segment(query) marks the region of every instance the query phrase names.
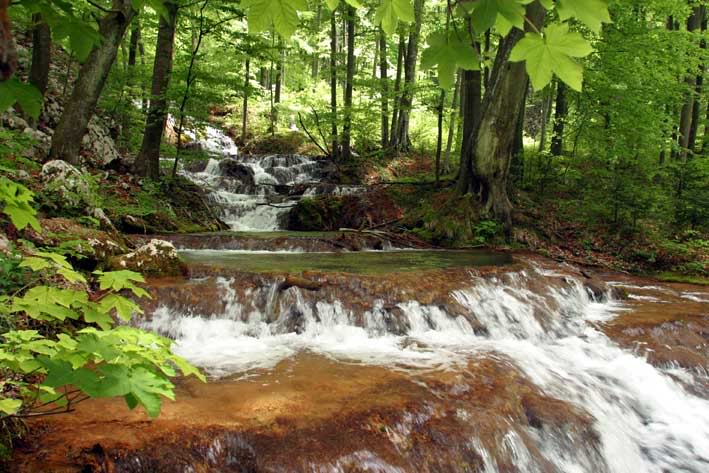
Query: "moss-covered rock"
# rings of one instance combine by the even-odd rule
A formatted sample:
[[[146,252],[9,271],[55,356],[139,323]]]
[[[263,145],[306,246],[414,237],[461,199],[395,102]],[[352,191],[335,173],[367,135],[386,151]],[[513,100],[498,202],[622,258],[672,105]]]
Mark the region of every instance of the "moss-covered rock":
[[[109,262],[110,269],[115,270],[129,270],[139,272],[145,275],[152,276],[173,276],[180,275],[185,273],[185,267],[172,243],[162,240],[153,239],[133,252],[111,258]]]

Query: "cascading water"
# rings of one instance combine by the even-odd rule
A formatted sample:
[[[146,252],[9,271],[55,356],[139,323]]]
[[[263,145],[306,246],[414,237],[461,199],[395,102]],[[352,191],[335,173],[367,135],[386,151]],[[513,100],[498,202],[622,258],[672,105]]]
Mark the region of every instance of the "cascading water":
[[[236,293],[234,281],[222,277],[216,280],[225,305],[221,313],[179,313],[167,304],[158,308],[144,326],[176,339],[176,351],[215,376],[242,375],[258,369],[271,369],[285,359],[306,352],[345,362],[382,366],[414,374],[421,370],[461,371],[470,360],[507,358],[530,381],[547,394],[576,406],[591,416],[599,444],[584,446],[590,451],[580,451],[577,445],[557,437],[564,432],[529,431],[522,442],[519,431],[510,430],[496,452],[487,451],[480,438],[470,438],[470,447],[485,459],[482,471],[635,472],[709,472],[709,391],[700,396],[689,393],[676,379],[678,371],[693,384],[707,373],[655,367],[642,357],[620,348],[598,328],[598,324],[612,319],[631,307],[608,296],[594,296],[579,279],[533,267],[491,278],[470,276],[466,287],[450,291],[450,303],[458,307],[454,315],[446,304],[425,304],[414,299],[374,300],[369,308],[358,310],[332,292],[315,296],[294,286],[281,292],[277,281],[268,287]],[[508,471],[501,462],[506,450],[512,466]],[[401,471],[392,466],[357,471]],[[679,296],[706,297],[705,293],[683,293]]]
[[[192,135],[192,139],[197,139],[200,147],[213,155],[204,168],[196,172],[183,169],[181,173],[206,189],[213,204],[220,210],[222,218],[234,231],[276,231],[284,228],[286,215],[301,196],[326,192],[339,194],[353,192],[356,188],[331,186],[325,187],[321,185],[329,170],[329,164],[326,160],[296,155],[238,156],[238,150],[233,140],[215,128],[207,127],[204,137],[198,138]]]

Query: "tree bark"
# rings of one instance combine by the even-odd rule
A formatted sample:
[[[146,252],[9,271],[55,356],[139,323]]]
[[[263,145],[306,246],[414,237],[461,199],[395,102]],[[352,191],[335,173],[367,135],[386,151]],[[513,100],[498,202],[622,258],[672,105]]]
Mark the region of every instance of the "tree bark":
[[[443,120],[446,92],[441,90],[437,110],[437,144],[436,148],[435,171],[435,178],[436,184],[439,184],[441,172],[441,163],[443,140]]]
[[[540,135],[539,152],[541,153],[546,150],[547,134],[547,129],[550,118],[553,94],[553,90],[551,86],[550,86],[545,89],[542,108],[542,121]]]
[[[50,27],[42,17],[40,13],[33,15],[34,26],[32,32],[32,63],[29,78],[29,82],[32,84],[44,95],[47,89],[49,77],[50,63],[50,53],[52,41]]]
[[[242,113],[242,131],[241,136],[242,146],[246,146],[245,145],[247,141],[248,123],[248,106],[250,83],[250,60],[248,57],[245,62],[244,90]]]
[[[695,100],[694,94],[696,87],[696,76],[690,73],[686,79],[686,83],[689,90],[687,94],[685,102],[682,107],[680,115],[679,141],[680,157],[683,163],[687,160],[688,155],[690,151],[690,139],[692,120],[694,114]],[[687,22],[687,32],[693,32],[700,28],[701,24],[701,7],[695,7]],[[680,190],[682,185],[680,182]]]
[[[702,62],[699,68],[695,83],[695,100],[689,134],[688,145],[689,150],[695,151],[697,136],[700,123],[701,107],[700,101],[703,89],[705,69],[706,65]],[[699,7],[700,22],[701,26],[700,28],[702,33],[705,33],[707,29],[707,25],[706,6],[703,5]],[[707,45],[705,35],[702,35],[702,39],[700,41],[700,47],[702,50],[702,54],[705,54]]]
[[[476,136],[473,161],[475,178],[479,181],[481,202],[484,212],[492,216],[503,225],[507,234],[511,234],[512,224],[512,206],[507,193],[508,176],[512,154],[517,121],[524,103],[524,99],[528,84],[524,62],[509,63],[510,52],[523,35],[520,30],[514,30],[500,42],[496,59],[490,78],[490,88],[486,91],[482,115]],[[526,15],[530,23],[525,26],[527,30],[541,30],[543,24],[545,11],[538,0],[526,7]]]
[[[416,83],[416,68],[418,57],[418,49],[422,23],[423,9],[423,0],[415,0],[415,22],[410,32],[405,60],[404,75],[404,84],[400,102],[396,136],[393,144],[395,149],[399,151],[408,151],[410,148],[409,127],[410,123],[410,115],[413,104],[415,83]]]
[[[386,35],[382,28],[379,29],[380,69],[381,99],[381,146],[383,150],[387,147],[389,140],[389,104],[388,100],[389,92],[388,66],[387,43]]]
[[[337,91],[338,81],[337,67],[338,45],[338,36],[336,12],[332,10],[330,21],[331,31],[330,71],[331,113],[331,120],[332,158],[335,162],[339,160],[338,116],[338,95]]]
[[[557,87],[555,110],[555,115],[551,145],[551,154],[554,156],[561,156],[563,152],[563,142],[565,127],[565,123],[568,110],[566,96],[566,85],[560,80]]]
[[[460,112],[459,109],[459,103],[461,92],[461,72],[458,70],[454,94],[452,101],[451,110],[449,120],[449,131],[447,139],[446,151],[443,166],[443,170],[446,174],[450,172],[450,161],[455,134],[458,127],[457,124],[457,118]]]
[[[355,70],[355,40],[356,12],[355,8],[348,4],[346,7],[347,47],[346,83],[344,101],[345,113],[343,127],[342,152],[342,158],[345,163],[351,161],[352,151],[351,139],[352,123],[353,85]]]
[[[394,86],[393,103],[394,101],[390,133],[389,135],[391,148],[395,146],[395,141],[399,114],[400,104],[401,84],[403,73],[403,65],[406,46],[406,42],[403,33],[399,33],[399,42],[397,54],[397,62],[396,77]]]
[[[131,110],[133,106],[135,78],[135,69],[139,47],[140,35],[140,23],[136,17],[131,26],[131,33],[129,43],[126,84],[127,96],[123,106],[121,121],[121,141],[124,148],[127,148],[130,135],[131,123]]]
[[[8,13],[8,9],[10,5],[10,0],[0,0],[0,80],[7,80],[13,75],[17,68],[17,56],[15,44],[11,29],[11,25]]]
[[[133,9],[131,0],[113,0],[112,9],[100,20],[99,31],[102,41],[91,52],[81,68],[71,96],[65,107],[64,112],[54,134],[50,153],[51,159],[61,159],[75,165],[79,164],[79,154],[83,137],[102,91],[121,42],[126,30],[136,13]]]
[[[477,192],[477,187],[473,162],[473,156],[475,147],[476,135],[476,131],[479,127],[482,114],[482,93],[481,89],[482,85],[483,77],[480,71],[469,71],[465,70],[462,75],[462,86],[463,144],[461,150],[460,166],[457,187],[459,194],[465,194],[469,192]]]
[[[147,117],[141,150],[136,159],[135,166],[135,172],[139,175],[157,180],[160,176],[160,148],[168,113],[168,107],[167,94],[172,71],[175,33],[176,29],[178,7],[176,3],[166,1],[165,6],[168,13],[168,18],[160,17],[153,73],[153,78],[150,105]]]

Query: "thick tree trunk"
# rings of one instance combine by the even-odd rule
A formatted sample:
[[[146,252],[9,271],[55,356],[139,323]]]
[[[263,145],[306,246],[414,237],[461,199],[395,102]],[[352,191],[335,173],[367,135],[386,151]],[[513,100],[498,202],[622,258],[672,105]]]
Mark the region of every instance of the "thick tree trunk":
[[[406,48],[406,44],[404,35],[400,33],[399,38],[399,42],[397,54],[397,60],[396,77],[394,86],[393,103],[393,109],[390,134],[389,133],[391,147],[396,147],[396,135],[400,106],[401,82],[402,82],[404,57]]]
[[[347,19],[346,23],[347,29],[347,54],[346,77],[346,84],[344,100],[345,113],[343,127],[342,154],[343,161],[347,162],[351,161],[352,151],[351,139],[352,123],[353,85],[355,70],[355,39],[356,11],[354,7],[347,5],[346,10]]]
[[[44,20],[40,14],[35,14],[33,17],[34,26],[32,32],[32,63],[29,78],[29,82],[35,86],[43,95],[46,93],[49,78],[50,62],[50,53],[52,41],[50,27]]]
[[[247,141],[248,123],[248,106],[250,83],[250,60],[248,57],[245,62],[244,90],[243,102],[242,111],[242,129],[241,138],[242,146],[246,146],[245,145]]]
[[[568,110],[566,96],[566,85],[559,80],[557,88],[555,111],[555,115],[552,140],[551,145],[551,154],[554,156],[561,156],[563,152],[563,142],[565,127],[565,123]]]
[[[337,67],[338,45],[338,36],[336,12],[334,10],[331,14],[330,24],[331,28],[330,72],[331,112],[331,129],[332,149],[331,153],[334,161],[339,161],[339,156],[338,120],[338,95],[337,91],[338,81]]]
[[[79,152],[81,148],[81,142],[102,91],[121,42],[126,30],[136,13],[133,9],[131,0],[112,0],[112,10],[101,19],[99,26],[99,31],[101,38],[101,43],[92,50],[86,61],[81,68],[71,96],[65,107],[63,114],[53,136],[50,155],[52,159],[61,159],[75,165],[79,163]]]
[[[174,44],[178,9],[177,4],[166,1],[165,5],[168,12],[167,18],[160,16],[160,20],[153,73],[152,93],[145,128],[141,150],[136,159],[135,166],[135,172],[139,175],[155,179],[160,178],[160,148],[168,113],[167,93],[172,72]]]
[[[387,43],[387,38],[385,32],[380,27],[379,31],[380,67],[381,101],[381,146],[383,150],[387,147],[389,140],[389,89],[388,66]]]
[[[451,107],[451,110],[449,120],[449,130],[447,140],[446,151],[443,166],[443,173],[449,173],[451,169],[450,162],[453,144],[455,136],[455,132],[458,128],[456,120],[460,112],[459,109],[459,103],[461,92],[461,72],[458,70],[456,81],[455,89]]]
[[[461,151],[460,166],[457,185],[457,189],[460,194],[465,194],[469,192],[477,192],[477,183],[476,183],[473,159],[476,137],[476,131],[479,126],[482,114],[482,92],[481,90],[483,78],[481,71],[466,71],[463,71],[462,89],[463,141]]]
[[[423,0],[415,0],[415,22],[410,32],[405,62],[404,73],[404,84],[400,102],[396,136],[395,137],[394,147],[399,151],[408,151],[410,147],[409,129],[410,121],[410,115],[413,104],[415,84],[416,82],[416,68],[418,57],[419,40],[421,31],[423,11]]]
[[[524,62],[509,63],[510,52],[523,35],[519,30],[514,30],[500,42],[496,59],[490,78],[490,87],[486,92],[482,115],[476,136],[473,161],[475,178],[481,183],[480,195],[484,210],[504,226],[506,233],[510,234],[512,227],[512,206],[507,193],[508,176],[513,149],[516,124],[524,104],[524,99],[528,84]],[[529,21],[527,28],[541,30],[544,20],[545,10],[537,1],[527,6],[526,15]]]

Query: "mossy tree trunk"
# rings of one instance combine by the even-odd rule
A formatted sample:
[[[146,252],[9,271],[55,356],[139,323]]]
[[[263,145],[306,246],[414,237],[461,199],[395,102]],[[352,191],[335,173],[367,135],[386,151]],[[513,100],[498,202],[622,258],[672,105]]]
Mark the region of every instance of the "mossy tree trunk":
[[[81,68],[70,98],[66,104],[62,116],[53,136],[50,154],[51,159],[60,159],[75,165],[79,164],[81,143],[111,68],[116,58],[118,49],[128,26],[136,14],[132,6],[131,0],[113,0],[111,10],[99,21],[99,33],[102,41],[91,52]]]
[[[472,157],[473,168],[472,183],[477,189],[484,213],[494,218],[504,226],[506,233],[510,234],[512,225],[512,206],[507,193],[508,179],[519,117],[523,107],[528,81],[524,62],[512,63],[508,59],[513,48],[524,34],[518,30],[514,30],[500,42],[497,55],[483,103],[480,121],[476,131]],[[526,15],[529,22],[526,28],[541,30],[543,24],[545,9],[536,1],[527,6]]]

